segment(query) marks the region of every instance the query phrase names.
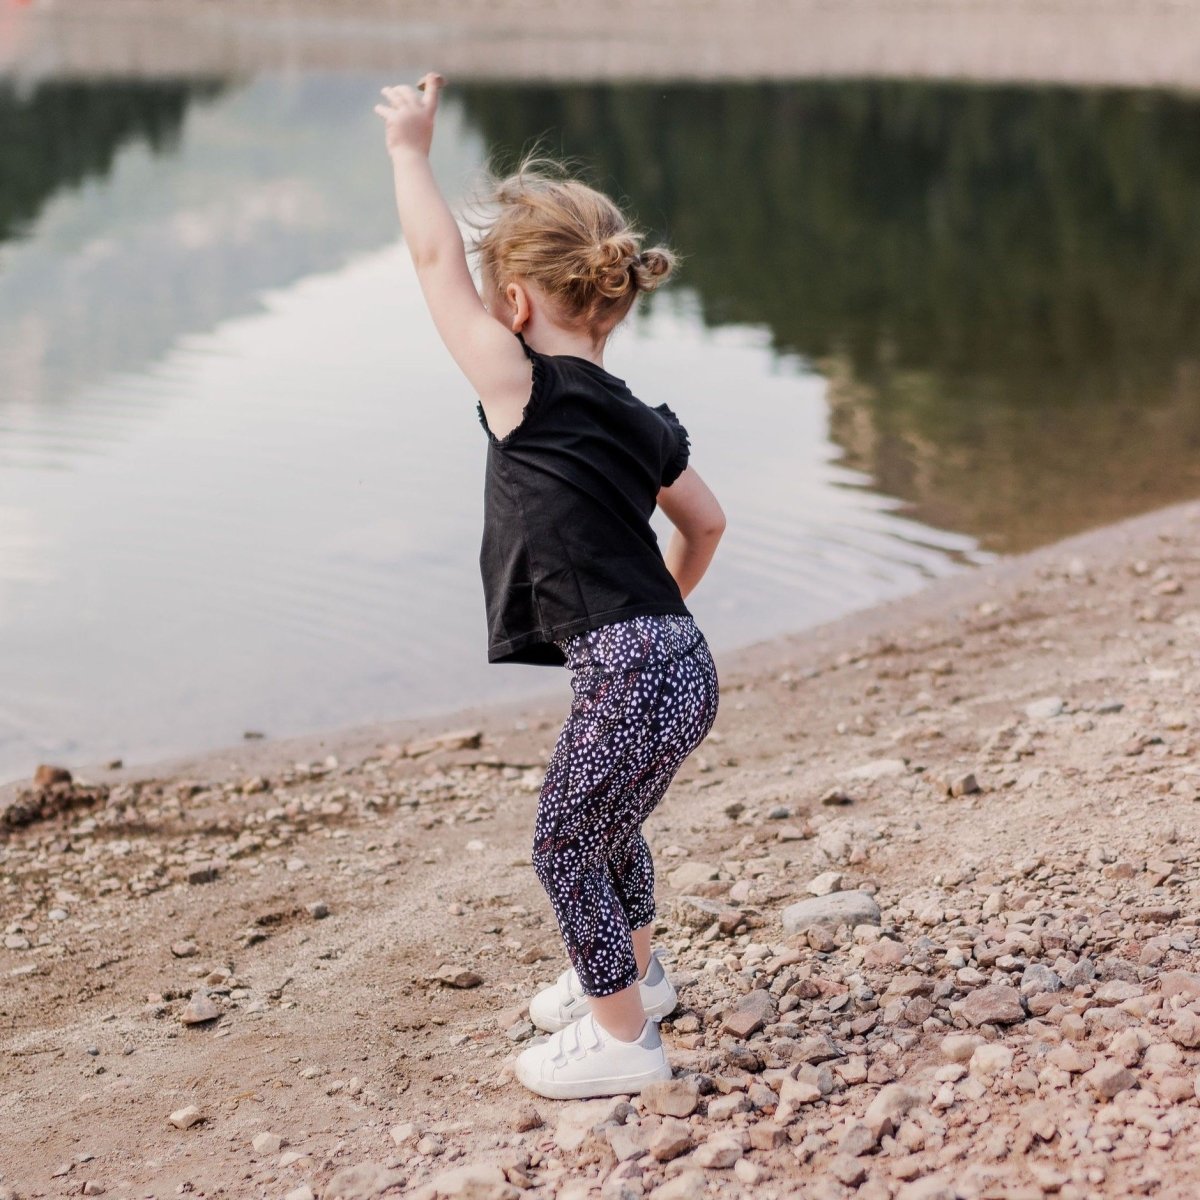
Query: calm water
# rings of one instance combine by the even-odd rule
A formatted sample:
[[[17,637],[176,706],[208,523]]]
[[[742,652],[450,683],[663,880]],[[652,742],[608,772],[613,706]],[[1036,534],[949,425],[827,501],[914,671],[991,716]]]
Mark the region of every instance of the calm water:
[[[0,780],[27,774],[38,761],[136,760],[236,742],[247,728],[285,736],[566,686],[565,672],[488,665],[477,563],[484,442],[469,392],[435,338],[398,236],[374,100],[381,78],[342,73],[178,82],[0,84]],[[691,430],[696,465],[719,493],[731,523],[714,572],[692,604],[719,649],[837,616],[987,558],[1200,492],[1200,102],[1161,94],[855,83],[730,86],[459,87],[445,94],[434,164],[450,196],[460,196],[491,148],[516,152],[535,134],[593,164],[595,177],[687,256],[681,276],[611,343],[605,362],[651,404],[668,399]]]

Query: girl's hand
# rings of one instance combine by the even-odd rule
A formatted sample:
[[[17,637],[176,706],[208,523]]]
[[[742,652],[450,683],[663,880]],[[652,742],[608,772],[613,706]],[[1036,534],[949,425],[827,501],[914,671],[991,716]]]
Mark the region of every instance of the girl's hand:
[[[382,92],[388,103],[376,105],[374,111],[385,120],[388,153],[393,154],[400,150],[413,149],[427,156],[429,152],[440,90],[445,82],[444,77],[435,72],[428,72],[417,86],[424,94],[409,86],[383,87]]]

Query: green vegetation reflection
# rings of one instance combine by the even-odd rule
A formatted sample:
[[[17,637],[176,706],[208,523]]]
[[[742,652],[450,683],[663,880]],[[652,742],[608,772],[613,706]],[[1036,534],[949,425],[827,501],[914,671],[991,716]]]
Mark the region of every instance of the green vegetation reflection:
[[[0,81],[0,241],[19,232],[35,217],[44,203],[60,188],[77,185],[90,176],[106,176],[120,147],[140,138],[156,153],[173,148],[191,99],[215,94],[222,85],[211,82],[79,82],[48,82],[27,90]]]
[[[698,291],[705,321],[763,323],[779,349],[805,355],[830,377],[834,432],[848,458],[927,521],[972,533],[993,549],[1017,550],[1200,491],[1200,100],[1165,93],[857,82],[728,86],[467,87],[461,90],[473,123],[510,159],[540,130],[555,150],[594,163],[597,183],[626,195],[642,220],[688,255],[681,281]]]

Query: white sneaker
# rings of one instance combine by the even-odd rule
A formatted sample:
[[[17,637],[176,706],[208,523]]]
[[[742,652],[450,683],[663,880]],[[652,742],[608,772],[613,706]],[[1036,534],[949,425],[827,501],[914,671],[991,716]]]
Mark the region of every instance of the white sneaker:
[[[539,991],[531,1001],[529,1007],[530,1019],[535,1026],[549,1032],[556,1032],[591,1012],[590,998],[584,993],[574,967],[561,974],[555,983]],[[678,1003],[677,994],[656,955],[652,953],[646,975],[639,981],[641,1001],[647,1018],[657,1021],[670,1014]]]
[[[520,1082],[539,1095],[553,1099],[577,1099],[639,1093],[648,1084],[672,1078],[672,1070],[666,1058],[657,1022],[647,1020],[638,1039],[633,1042],[624,1042],[607,1033],[590,1013],[545,1040],[533,1044],[517,1057],[514,1073]]]

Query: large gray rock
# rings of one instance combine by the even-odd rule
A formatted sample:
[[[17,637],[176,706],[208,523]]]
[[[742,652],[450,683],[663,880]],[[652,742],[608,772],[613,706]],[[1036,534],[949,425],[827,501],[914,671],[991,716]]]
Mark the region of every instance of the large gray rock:
[[[800,933],[816,928],[832,932],[842,925],[853,927],[862,924],[880,925],[881,921],[880,909],[872,896],[862,891],[845,891],[799,901],[788,906],[783,910],[782,919],[784,931],[789,934]]]

